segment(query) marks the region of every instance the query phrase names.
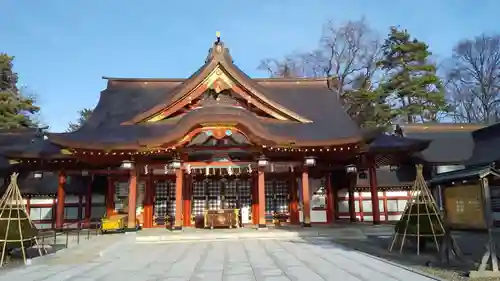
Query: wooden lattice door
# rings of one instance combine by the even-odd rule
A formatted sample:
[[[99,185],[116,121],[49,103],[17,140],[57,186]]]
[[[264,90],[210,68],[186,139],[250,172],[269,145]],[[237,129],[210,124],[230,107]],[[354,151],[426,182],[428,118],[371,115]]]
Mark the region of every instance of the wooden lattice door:
[[[167,224],[169,220],[172,221],[175,217],[176,193],[175,182],[170,180],[163,180],[155,182],[154,210],[153,212],[154,216],[154,223],[157,225],[163,225]]]
[[[267,180],[265,184],[266,214],[265,212],[266,221],[271,221],[277,216],[282,217],[284,216],[289,217],[289,210],[290,196],[289,183],[285,180]]]

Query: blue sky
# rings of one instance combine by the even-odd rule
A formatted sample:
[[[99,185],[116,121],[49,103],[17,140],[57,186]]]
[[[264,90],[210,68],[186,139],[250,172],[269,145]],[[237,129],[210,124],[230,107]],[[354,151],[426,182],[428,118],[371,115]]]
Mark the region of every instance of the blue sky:
[[[499,31],[500,21],[497,14],[500,9],[500,0],[421,0],[417,1],[359,0],[340,1],[332,0],[256,0],[250,1],[232,0],[203,1],[111,0],[3,0],[0,21],[0,51],[16,56],[15,69],[20,74],[20,83],[26,86],[38,96],[43,118],[51,127],[51,131],[65,131],[68,123],[76,119],[78,110],[87,107],[94,107],[105,84],[101,76],[122,77],[186,77],[196,70],[203,62],[217,30],[221,32],[222,39],[230,49],[236,64],[253,77],[267,75],[256,69],[261,58],[280,57],[291,52],[311,49],[316,46],[324,21],[332,20],[338,23],[363,17],[384,36],[390,25],[397,25],[406,28],[416,37],[429,43],[433,52],[440,57],[446,57],[457,40],[485,32],[490,33]]]

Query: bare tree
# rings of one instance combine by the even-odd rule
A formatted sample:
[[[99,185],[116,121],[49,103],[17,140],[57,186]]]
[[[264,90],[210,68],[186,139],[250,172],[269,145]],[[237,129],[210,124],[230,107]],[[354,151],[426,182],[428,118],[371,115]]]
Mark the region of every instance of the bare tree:
[[[268,59],[262,60],[259,69],[268,71],[271,77],[328,77],[330,81],[335,81],[335,84],[331,83],[330,88],[342,96],[346,89],[361,75],[370,80],[375,76],[377,68],[376,63],[381,53],[381,41],[379,35],[368,25],[364,19],[354,21],[349,21],[338,27],[331,21],[324,25],[318,48],[309,52],[297,53],[286,56],[282,59]]]
[[[271,77],[282,77],[286,78],[297,77],[305,77],[303,69],[304,66],[301,58],[301,54],[286,55],[283,59],[267,59],[261,60],[260,64],[258,69],[267,71],[270,78]]]
[[[317,48],[308,52],[296,53],[286,56],[282,59],[268,59],[262,60],[259,69],[267,71],[271,77],[326,77],[329,88],[334,92],[336,97],[342,99],[349,114],[362,125],[367,125],[367,120],[385,120],[389,117],[379,114],[384,111],[379,105],[387,101],[379,99],[380,93],[376,91],[378,84],[383,77],[377,64],[382,54],[382,41],[378,33],[369,26],[364,19],[349,21],[339,26],[330,21],[323,26],[322,34]]]
[[[356,21],[350,21],[337,28],[332,22],[327,23],[324,28],[319,50],[312,54],[314,69],[321,69],[326,77],[330,78],[338,83],[335,88],[339,96],[342,96],[346,89],[351,87],[354,82],[361,75],[373,83],[373,79],[377,69],[376,63],[381,53],[381,43],[380,38],[376,32],[368,25],[364,19]]]
[[[495,35],[491,36],[483,34],[472,39],[463,40],[456,45],[453,51],[453,55],[446,70],[446,87],[448,98],[454,110],[452,116],[456,122],[483,123],[500,122],[500,35]]]

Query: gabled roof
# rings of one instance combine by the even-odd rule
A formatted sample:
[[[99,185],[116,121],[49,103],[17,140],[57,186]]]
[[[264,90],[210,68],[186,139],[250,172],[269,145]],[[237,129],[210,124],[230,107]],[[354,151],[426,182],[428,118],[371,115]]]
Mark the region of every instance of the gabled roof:
[[[155,146],[171,142],[202,122],[206,122],[206,118],[215,123],[232,121],[237,126],[244,127],[250,134],[259,135],[253,141],[259,144],[281,144],[303,146],[324,146],[359,142],[372,135],[366,136],[349,116],[336,96],[328,87],[325,79],[251,79],[234,64],[227,50],[221,42],[214,45],[205,64],[188,79],[130,79],[108,78],[108,87],[102,93],[98,104],[92,116],[80,130],[72,133],[49,134],[49,140],[62,146],[83,149],[135,149]],[[272,110],[279,118],[273,121],[250,114],[242,109],[232,109],[222,106],[216,109],[211,108],[211,113],[201,110],[194,110],[180,118],[147,124],[146,120],[164,113],[164,111],[202,91],[203,81],[217,69],[232,77],[233,90],[243,96],[267,110]]]
[[[218,40],[210,50],[206,61],[204,65],[190,77],[177,87],[173,89],[172,93],[168,97],[164,97],[161,102],[136,116],[126,123],[131,124],[138,123],[158,114],[168,107],[173,107],[184,100],[188,102],[207,90],[206,86],[221,87],[228,87],[239,94],[261,107],[278,111],[281,115],[290,117],[304,123],[310,121],[275,101],[270,96],[266,94],[266,89],[253,80],[236,66],[233,62],[228,49],[224,47],[224,44]],[[226,85],[214,85],[208,83],[219,82]],[[219,91],[222,89],[215,89]]]

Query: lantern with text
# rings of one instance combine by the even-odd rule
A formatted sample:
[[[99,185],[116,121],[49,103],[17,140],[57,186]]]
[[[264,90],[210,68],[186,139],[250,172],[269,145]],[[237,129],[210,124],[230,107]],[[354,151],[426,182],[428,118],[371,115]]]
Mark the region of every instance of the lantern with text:
[[[316,158],[312,157],[308,156],[310,157],[306,157],[304,161],[304,165],[307,167],[312,167],[316,165]]]
[[[174,157],[170,162],[170,167],[173,169],[180,169],[182,166],[181,160],[177,157]]]
[[[347,165],[345,168],[347,173],[349,174],[353,174],[357,173],[357,169],[356,165],[350,164],[351,165]]]
[[[130,170],[134,168],[134,162],[129,160],[125,160],[121,162],[121,166],[119,166],[123,169]]]
[[[258,166],[261,167],[265,167],[269,164],[269,160],[264,156],[261,156],[258,160]]]

